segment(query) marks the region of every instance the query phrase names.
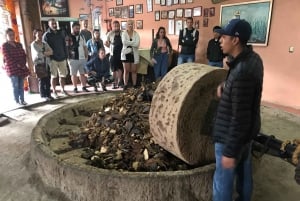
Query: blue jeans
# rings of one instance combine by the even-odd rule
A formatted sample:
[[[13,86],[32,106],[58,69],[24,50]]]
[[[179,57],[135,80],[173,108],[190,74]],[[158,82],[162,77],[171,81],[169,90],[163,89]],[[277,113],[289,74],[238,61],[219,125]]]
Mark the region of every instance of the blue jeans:
[[[12,85],[14,98],[16,102],[16,103],[20,103],[24,102],[24,78],[20,76],[10,76],[11,81]]]
[[[50,76],[42,78],[39,78],[39,86],[40,94],[42,98],[50,97],[51,96],[50,85],[51,87],[50,82]]]
[[[166,51],[165,53],[161,53],[155,56],[154,59],[155,59],[157,63],[153,65],[154,69],[155,79],[158,79],[159,77],[163,78],[167,73],[168,69],[168,54]]]
[[[195,60],[195,55],[193,54],[189,55],[191,54],[179,54],[178,58],[177,65],[181,64],[186,63],[194,62]]]
[[[236,175],[236,189],[238,196],[234,201],[251,201],[251,198],[253,186],[252,172],[251,151],[251,143],[245,145],[240,155],[235,168],[229,169],[224,169],[222,166],[221,161],[223,154],[224,144],[219,143],[215,143],[216,170],[215,171],[213,181],[213,201],[232,201],[233,199],[234,180]]]
[[[223,67],[223,61],[216,62],[212,61],[210,61],[209,60],[208,65],[216,67]]]

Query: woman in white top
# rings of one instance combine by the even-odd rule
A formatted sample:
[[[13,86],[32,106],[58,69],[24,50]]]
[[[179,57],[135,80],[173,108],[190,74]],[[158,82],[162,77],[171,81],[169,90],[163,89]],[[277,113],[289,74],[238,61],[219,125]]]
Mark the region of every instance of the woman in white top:
[[[49,71],[48,66],[48,57],[53,54],[53,50],[51,48],[48,44],[48,43],[42,41],[42,37],[43,33],[41,29],[36,29],[33,31],[33,35],[35,39],[31,44],[31,53],[34,66],[35,65],[42,65],[45,69],[46,67],[46,71]],[[39,89],[41,97],[42,98],[46,101],[54,100],[53,99],[52,95],[51,97],[50,84],[50,73],[49,75],[45,77],[39,78]]]
[[[138,33],[134,30],[133,29],[133,20],[128,20],[126,26],[127,26],[127,30],[122,33],[122,40],[123,46],[121,54],[121,59],[123,63],[124,75],[124,90],[128,89],[127,88],[128,80],[129,76],[129,72],[131,72],[132,82],[133,86],[136,87],[137,77],[137,67],[139,63],[139,54],[138,50],[140,43],[140,37]]]

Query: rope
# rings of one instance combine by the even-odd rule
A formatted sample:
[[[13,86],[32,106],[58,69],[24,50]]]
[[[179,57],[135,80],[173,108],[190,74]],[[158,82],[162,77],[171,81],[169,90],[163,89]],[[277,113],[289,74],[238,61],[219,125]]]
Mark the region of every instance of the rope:
[[[297,145],[297,146],[292,156],[292,160],[293,164],[297,165],[299,163],[300,151],[300,139],[295,139],[293,142],[293,144]]]

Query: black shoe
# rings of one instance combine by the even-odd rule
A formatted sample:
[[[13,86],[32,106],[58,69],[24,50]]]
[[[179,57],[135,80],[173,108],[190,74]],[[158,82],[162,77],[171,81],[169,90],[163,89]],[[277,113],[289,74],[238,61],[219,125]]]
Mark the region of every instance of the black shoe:
[[[118,89],[120,87],[115,84],[117,83],[113,83],[113,85],[112,89]]]
[[[123,86],[123,91],[126,91],[128,88],[128,86],[126,85]]]
[[[76,86],[73,90],[74,93],[78,93],[78,90]]]
[[[101,86],[103,91],[107,91],[106,86],[104,83],[101,83]]]
[[[86,87],[82,87],[82,91],[86,92],[90,92],[89,91]]]
[[[94,87],[94,92],[98,92],[97,86]]]

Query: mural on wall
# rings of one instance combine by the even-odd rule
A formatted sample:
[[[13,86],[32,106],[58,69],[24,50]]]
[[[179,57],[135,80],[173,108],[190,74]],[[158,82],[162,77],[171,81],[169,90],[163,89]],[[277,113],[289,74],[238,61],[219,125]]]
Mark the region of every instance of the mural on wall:
[[[39,0],[40,9],[41,17],[69,17],[69,11],[68,4],[68,0]]]
[[[221,5],[221,26],[226,26],[231,19],[235,18],[244,19],[250,23],[252,27],[252,34],[249,43],[255,45],[266,46],[268,41],[269,28],[270,24],[271,15],[272,7],[272,0],[263,0],[261,1],[246,2],[242,3],[236,4]]]

